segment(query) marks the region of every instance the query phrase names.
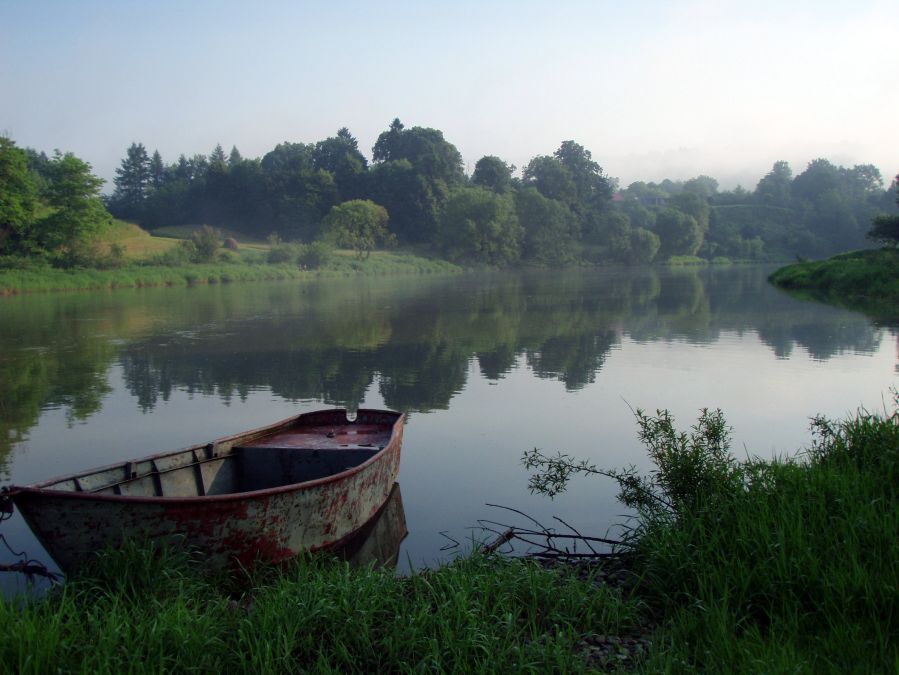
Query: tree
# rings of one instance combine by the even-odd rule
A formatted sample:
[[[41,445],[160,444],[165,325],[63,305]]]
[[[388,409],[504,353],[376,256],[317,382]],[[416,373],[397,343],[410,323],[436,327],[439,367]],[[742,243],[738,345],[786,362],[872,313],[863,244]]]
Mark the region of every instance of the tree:
[[[601,166],[592,159],[592,153],[576,142],[569,140],[563,142],[555,152],[553,156],[568,169],[571,175],[575,186],[577,203],[577,209],[583,213],[590,208],[600,207],[611,198],[612,192],[611,182],[603,175]]]
[[[826,159],[819,158],[811,161],[806,169],[793,180],[791,187],[792,195],[809,203],[813,203],[818,197],[828,191],[841,189],[841,177],[839,169]]]
[[[872,222],[872,226],[867,235],[868,238],[878,242],[884,246],[891,246],[895,247],[899,246],[899,215],[882,215],[874,218]],[[897,175],[894,184],[897,190],[896,203],[899,207],[899,175]]]
[[[390,242],[391,238],[386,227],[389,217],[385,208],[369,200],[350,200],[331,208],[324,220],[325,236],[339,246],[352,249],[360,260],[367,259],[378,243]]]
[[[227,159],[221,144],[217,144],[209,156],[209,167],[213,170],[222,172],[226,172],[228,167]]]
[[[311,240],[317,237],[322,220],[332,206],[338,203],[338,193],[334,178],[328,171],[314,168],[314,146],[300,143],[282,143],[263,157],[260,164],[264,177],[267,195],[266,218],[274,229],[286,238]]]
[[[595,222],[593,230],[584,236],[585,241],[601,247],[600,259],[610,259],[622,262],[627,262],[629,258],[631,224],[628,215],[620,210],[615,210],[604,214]]]
[[[38,223],[38,240],[42,248],[58,254],[58,261],[65,266],[78,264],[84,247],[97,232],[110,223],[110,217],[101,200],[99,192],[104,181],[91,173],[91,166],[71,153],[63,154],[57,151],[51,161],[50,172],[51,179],[45,194],[46,202],[54,211]]]
[[[417,127],[406,129],[398,119],[394,119],[388,131],[380,134],[373,148],[373,158],[375,162],[407,160],[417,172],[422,174],[430,181],[441,181],[447,189],[464,184],[464,175],[462,157],[454,145],[445,140],[442,132],[433,128]]]
[[[228,165],[229,169],[233,169],[242,163],[243,159],[236,145],[232,145],[232,148],[229,154],[228,159]]]
[[[764,204],[774,206],[785,207],[789,206],[791,195],[792,171],[787,162],[782,160],[774,163],[771,170],[757,184],[754,194],[755,199]]]
[[[365,193],[377,203],[384,205],[390,215],[390,228],[401,243],[433,243],[437,240],[438,220],[441,207],[448,197],[449,191],[444,181],[433,181],[415,170],[408,160],[377,162],[366,177],[367,188]]]
[[[450,260],[464,260],[502,266],[516,262],[520,256],[522,234],[511,195],[507,194],[501,195],[481,187],[459,188],[451,194],[441,214],[441,237],[443,250]]]
[[[706,198],[700,196],[694,192],[690,192],[686,190],[671,197],[669,201],[669,206],[693,217],[699,226],[703,237],[709,228],[710,208]]]
[[[534,187],[543,197],[561,202],[569,207],[576,202],[578,192],[574,177],[569,169],[555,157],[547,156],[538,156],[533,158],[523,170],[523,182],[525,186]]]
[[[577,219],[568,207],[559,201],[547,198],[536,189],[532,187],[523,189],[517,194],[516,205],[519,220],[524,231],[522,257],[546,265],[559,265],[571,262],[577,257],[577,246],[575,234],[578,230]]]
[[[838,168],[842,177],[843,188],[849,197],[855,201],[862,202],[869,198],[878,196],[883,190],[883,179],[880,170],[874,165],[869,164],[865,165],[855,165],[849,169],[842,167]]]
[[[873,218],[872,226],[866,236],[884,246],[890,246],[895,247],[899,246],[899,215],[884,215]]]
[[[394,118],[387,131],[380,134],[373,148],[373,158],[376,162],[400,159],[401,149],[401,140],[404,128],[405,128],[399,118]]]
[[[165,167],[161,156],[157,149],[154,152],[149,163],[149,176],[148,185],[155,190],[161,188],[165,180]]]
[[[139,218],[150,179],[150,161],[145,146],[140,143],[132,143],[126,151],[126,157],[122,160],[120,168],[116,169],[116,176],[114,180],[115,188],[110,204],[116,214],[125,218]]]
[[[0,254],[9,251],[22,251],[27,249],[32,238],[36,207],[38,202],[37,188],[28,168],[28,157],[24,151],[16,147],[12,140],[0,135]]]
[[[709,199],[717,193],[718,189],[718,180],[706,175],[701,175],[685,181],[683,187],[683,191],[697,195],[702,198]]]
[[[702,243],[702,230],[694,217],[673,208],[665,208],[657,214],[655,225],[655,232],[660,240],[660,248],[657,255],[662,259],[666,259],[672,256],[685,255],[689,256],[695,255]]]
[[[630,245],[628,262],[635,264],[648,264],[654,260],[660,248],[660,239],[655,233],[643,228],[633,228],[630,233]]]
[[[474,185],[486,188],[497,193],[504,193],[511,189],[512,181],[512,174],[515,169],[514,165],[509,165],[498,157],[494,156],[483,156],[476,164],[471,180]]]
[[[367,161],[358,148],[358,141],[345,126],[337,130],[337,135],[316,143],[313,155],[313,164],[315,168],[330,172],[334,177],[337,185],[339,196],[344,200],[348,200],[361,194],[361,177],[367,169]]]

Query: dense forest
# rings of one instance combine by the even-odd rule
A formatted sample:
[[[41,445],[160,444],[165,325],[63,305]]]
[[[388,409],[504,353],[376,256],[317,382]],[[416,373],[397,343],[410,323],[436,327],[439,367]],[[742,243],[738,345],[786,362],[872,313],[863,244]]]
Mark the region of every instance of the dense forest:
[[[160,227],[204,224],[237,232],[251,238],[303,242],[325,239],[345,247],[369,251],[376,246],[413,248],[459,262],[504,266],[522,263],[553,266],[577,262],[651,263],[686,256],[748,260],[778,260],[823,256],[863,246],[873,218],[897,209],[878,169],[872,165],[838,166],[825,159],[815,159],[796,177],[787,163],[779,160],[752,190],[719,191],[716,179],[703,175],[685,181],[635,182],[624,188],[605,173],[587,148],[566,140],[550,155],[534,156],[517,177],[515,167],[495,156],[482,157],[467,177],[460,152],[438,129],[405,126],[396,118],[375,142],[370,163],[347,128],[313,144],[283,142],[260,158],[244,158],[235,146],[227,154],[220,144],[208,155],[181,156],[171,164],[139,142],[128,147],[104,206],[115,217],[137,223],[150,231]],[[0,255],[44,255],[64,266],[78,263],[83,244],[108,216],[99,199],[100,180],[91,175],[89,165],[70,154],[46,155],[1,138],[0,147]]]

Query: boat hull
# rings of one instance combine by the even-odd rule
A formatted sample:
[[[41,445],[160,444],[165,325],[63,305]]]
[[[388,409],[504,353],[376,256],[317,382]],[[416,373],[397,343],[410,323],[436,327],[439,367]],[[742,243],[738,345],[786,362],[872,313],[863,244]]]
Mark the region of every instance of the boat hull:
[[[240,493],[185,497],[133,496],[47,489],[39,486],[15,489],[12,498],[33,531],[63,571],[71,572],[85,563],[99,550],[117,545],[126,539],[164,541],[186,545],[202,554],[211,566],[248,565],[259,559],[280,562],[304,552],[332,548],[369,521],[386,502],[398,474],[403,427],[401,415],[384,411],[359,411],[395,416],[389,442],[367,461],[348,470],[314,480]],[[235,445],[233,436],[224,445]],[[345,415],[345,411],[328,411]]]

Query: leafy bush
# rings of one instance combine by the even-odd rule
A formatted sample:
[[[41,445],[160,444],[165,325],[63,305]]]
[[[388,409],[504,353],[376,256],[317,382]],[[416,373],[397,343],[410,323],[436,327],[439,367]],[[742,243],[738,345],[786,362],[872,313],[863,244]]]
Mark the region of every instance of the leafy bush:
[[[296,245],[285,243],[279,243],[279,244],[271,248],[267,255],[267,262],[272,264],[285,263],[294,260],[297,254],[297,249]]]
[[[192,257],[195,262],[209,262],[215,259],[218,250],[222,245],[223,240],[220,232],[214,228],[204,225],[191,233],[190,240],[194,247],[194,252]]]
[[[652,474],[640,476],[634,467],[618,470],[599,469],[594,465],[562,453],[550,458],[536,448],[524,454],[523,463],[527,469],[538,469],[529,479],[529,490],[552,497],[564,491],[571,476],[578,473],[602,475],[614,479],[620,486],[619,500],[627,506],[636,509],[641,517],[642,527],[679,517],[727,497],[742,488],[743,469],[730,454],[730,430],[721,411],[704,409],[689,433],[676,431],[673,416],[666,410],[659,410],[654,418],[637,409],[635,413],[639,429],[638,436],[656,467]]]
[[[296,261],[301,268],[308,269],[319,269],[325,266],[331,258],[333,249],[329,244],[323,241],[315,241],[301,246],[297,254]]]

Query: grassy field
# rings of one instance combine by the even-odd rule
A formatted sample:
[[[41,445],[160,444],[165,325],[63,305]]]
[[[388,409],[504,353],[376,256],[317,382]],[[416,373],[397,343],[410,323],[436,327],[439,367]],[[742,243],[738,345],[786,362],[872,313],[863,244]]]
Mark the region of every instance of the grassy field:
[[[167,251],[178,244],[177,239],[163,236],[154,236],[137,225],[114,219],[111,226],[104,234],[101,246],[108,252],[111,244],[118,244],[124,248],[126,259],[133,260],[144,258],[148,255]]]
[[[177,226],[168,226],[153,229],[150,233],[154,237],[181,239],[189,239],[193,231],[202,226],[199,225],[181,225]],[[256,239],[248,236],[241,232],[234,231],[227,228],[215,228],[221,233],[224,238],[233,238],[241,244],[251,245],[255,246],[266,245],[265,239]]]
[[[544,567],[533,561],[477,553],[436,569],[397,579],[389,570],[351,568],[342,562],[321,558],[299,560],[287,567],[217,577],[183,553],[126,546],[101,555],[93,569],[39,600],[0,602],[0,670],[21,673],[68,672],[597,672],[700,672],[879,673],[899,670],[899,412],[861,413],[845,421],[815,420],[816,437],[805,453],[789,460],[736,462],[727,451],[729,434],[721,414],[705,412],[689,432],[679,433],[666,413],[640,419],[640,435],[659,471],[622,482],[623,494],[643,503],[633,535],[627,581],[618,587],[601,583],[600,568],[585,576],[581,566]],[[651,631],[648,651],[642,649],[645,632]]]
[[[288,244],[290,262],[269,263],[269,254],[272,248],[268,243],[238,239],[237,251],[221,250],[214,263],[189,263],[180,245],[195,228],[189,226],[156,230],[167,236],[154,236],[134,224],[116,220],[104,234],[98,245],[100,256],[106,256],[117,247],[122,252],[119,262],[108,269],[58,269],[36,260],[23,266],[0,269],[0,296],[36,292],[93,290],[132,287],[171,286],[248,281],[314,278],[324,276],[458,273],[462,268],[445,261],[432,259],[401,251],[375,251],[365,260],[358,260],[353,252],[324,248],[323,258],[313,267],[299,264],[295,259],[302,245]]]
[[[770,281],[778,287],[800,293],[805,297],[864,311],[877,317],[891,322],[899,321],[899,248],[885,248],[874,250],[861,250],[838,255],[826,260],[797,263],[780,269],[771,275]]]

